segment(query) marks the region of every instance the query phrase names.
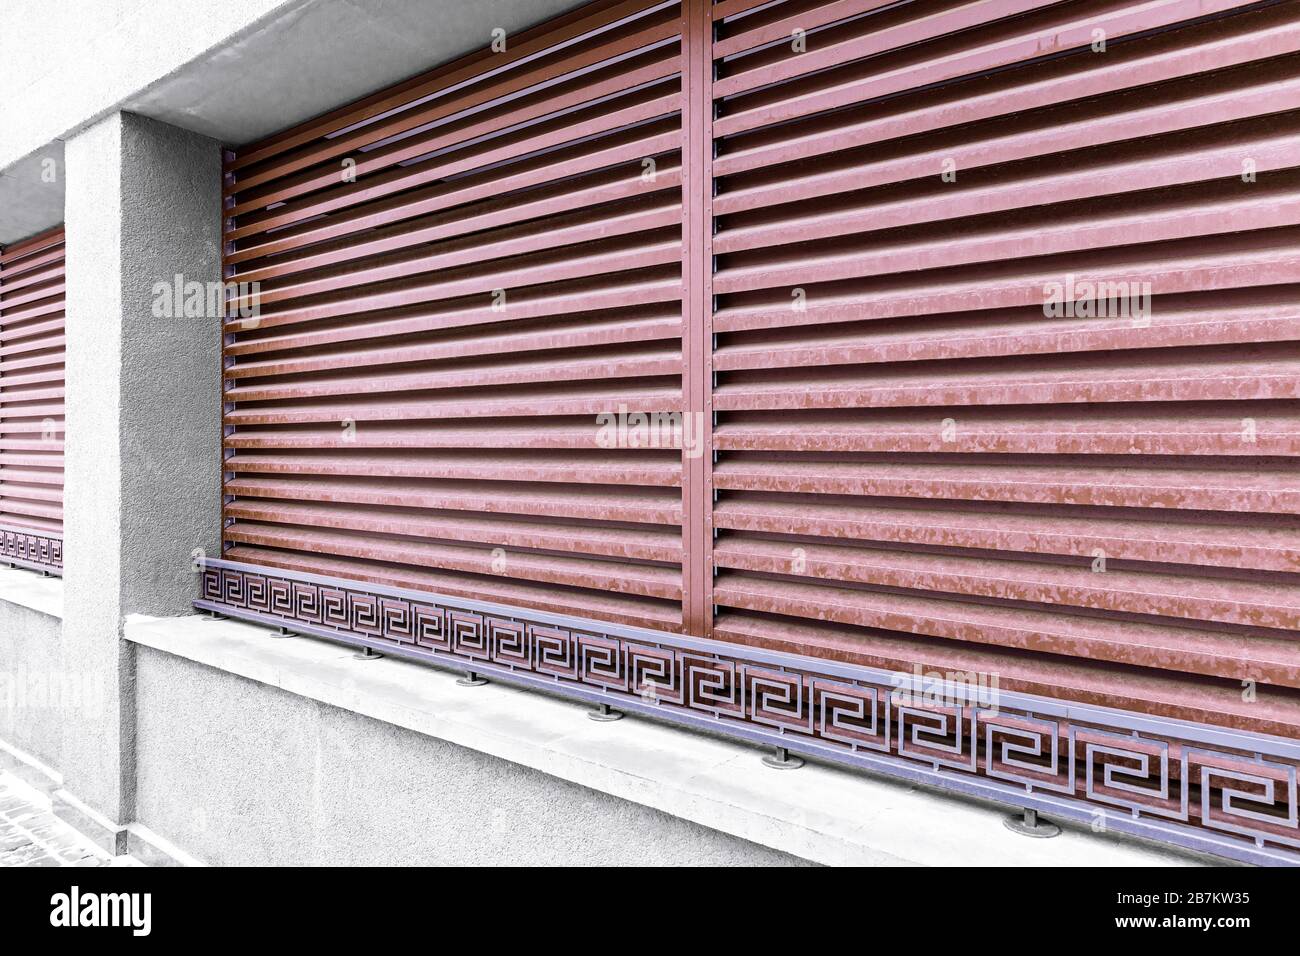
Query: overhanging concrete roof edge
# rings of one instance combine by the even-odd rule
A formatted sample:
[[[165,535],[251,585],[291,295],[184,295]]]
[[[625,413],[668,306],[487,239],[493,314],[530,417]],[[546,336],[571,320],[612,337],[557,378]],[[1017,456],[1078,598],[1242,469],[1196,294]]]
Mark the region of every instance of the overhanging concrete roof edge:
[[[252,141],[319,115],[487,44],[496,26],[513,33],[581,5],[584,0],[478,0],[473,4],[442,0],[435,6],[427,0],[288,0],[232,32],[217,37],[198,54],[84,116],[44,143],[33,144],[20,155],[6,158],[1,145],[0,192],[0,245],[11,244],[59,223],[63,217],[63,143],[114,112],[132,112],[196,132],[231,145]],[[43,182],[39,175],[52,158],[57,170],[54,183]],[[28,146],[15,136],[18,150]]]

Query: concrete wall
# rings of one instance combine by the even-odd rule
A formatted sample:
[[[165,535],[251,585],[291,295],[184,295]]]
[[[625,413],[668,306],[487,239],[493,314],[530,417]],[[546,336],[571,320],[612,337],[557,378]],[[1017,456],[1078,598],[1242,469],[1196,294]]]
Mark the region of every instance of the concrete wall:
[[[212,865],[453,865],[498,864],[795,865],[805,861],[555,777],[146,647],[137,649],[137,820]]]
[[[195,587],[193,551],[219,554],[221,489],[221,316],[199,318],[157,317],[152,314],[156,282],[171,283],[176,275],[202,283],[221,281],[221,248],[220,145],[213,139],[133,114],[122,114],[122,318],[120,455],[123,463],[121,494],[124,502],[120,543],[124,613],[190,614]]]
[[[62,712],[87,676],[83,670],[65,668],[61,647],[61,622],[58,618],[0,599],[0,738],[53,767],[60,766]]]

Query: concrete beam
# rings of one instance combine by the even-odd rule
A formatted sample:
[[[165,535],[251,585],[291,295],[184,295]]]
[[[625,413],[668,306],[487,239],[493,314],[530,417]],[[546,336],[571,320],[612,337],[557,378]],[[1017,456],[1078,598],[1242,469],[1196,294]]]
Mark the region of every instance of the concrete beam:
[[[41,233],[63,221],[64,215],[64,145],[62,141],[55,141],[0,172],[0,246],[8,245]]]
[[[259,139],[488,44],[494,27],[512,34],[580,5],[583,0],[241,0],[137,0],[124,9],[122,4],[31,4],[40,11],[8,17],[0,34],[0,57],[8,86],[0,104],[0,246],[54,226],[62,217],[62,178],[44,199],[30,198],[19,170],[62,151],[62,142],[117,110],[149,117],[234,145]]]

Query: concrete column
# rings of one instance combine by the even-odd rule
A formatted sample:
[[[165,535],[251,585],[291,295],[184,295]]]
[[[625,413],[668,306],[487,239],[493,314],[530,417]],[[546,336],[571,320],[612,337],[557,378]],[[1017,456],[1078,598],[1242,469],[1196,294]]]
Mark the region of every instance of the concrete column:
[[[117,113],[68,140],[66,150],[67,322],[67,382],[64,664],[102,675],[101,684],[64,721],[62,747],[65,789],[99,824],[124,825],[134,817],[134,664],[132,648],[120,638],[123,618],[130,614],[188,614],[196,586],[191,552],[218,553],[220,510],[220,317],[169,317],[155,306],[159,283],[220,281],[221,156],[217,142],[134,114]]]

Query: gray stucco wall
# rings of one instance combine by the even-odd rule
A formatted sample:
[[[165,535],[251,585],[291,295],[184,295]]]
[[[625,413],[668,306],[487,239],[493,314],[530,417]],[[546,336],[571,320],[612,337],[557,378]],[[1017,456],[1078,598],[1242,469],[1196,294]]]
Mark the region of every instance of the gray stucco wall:
[[[202,283],[221,281],[221,153],[217,141],[143,117],[121,113],[121,327],[119,452],[121,463],[121,600],[124,613],[187,614],[196,589],[191,553],[197,548],[210,555],[219,553],[221,488],[221,317],[161,318],[151,315],[156,282],[171,283],[176,275]]]
[[[211,865],[458,865],[493,864],[799,865],[806,861],[512,763],[320,703],[143,646],[137,649],[137,820]]]
[[[61,766],[61,714],[72,702],[69,697],[83,692],[86,675],[65,668],[61,652],[61,621],[49,615],[0,600],[0,738],[55,768]]]

